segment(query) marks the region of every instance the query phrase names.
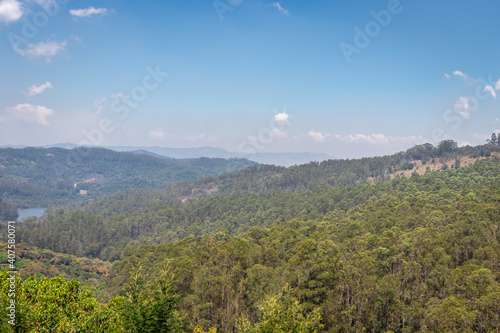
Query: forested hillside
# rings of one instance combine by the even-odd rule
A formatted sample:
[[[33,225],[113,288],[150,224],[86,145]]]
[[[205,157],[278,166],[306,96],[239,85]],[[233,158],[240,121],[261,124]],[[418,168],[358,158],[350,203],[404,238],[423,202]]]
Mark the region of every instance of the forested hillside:
[[[61,277],[68,280],[74,279],[81,284],[89,288],[95,294],[98,299],[109,299],[109,293],[106,292],[106,282],[111,270],[111,264],[98,259],[80,258],[68,254],[56,253],[47,249],[42,249],[24,244],[17,244],[16,249],[17,259],[14,265],[19,272],[19,276],[23,279],[33,276],[50,278],[55,277]],[[9,265],[7,253],[8,253],[8,244],[0,242],[0,269],[7,269]]]
[[[104,260],[118,260],[126,245],[155,244],[208,234],[220,229],[226,229],[230,235],[245,231],[252,226],[266,227],[274,223],[282,223],[294,218],[304,216],[318,217],[336,209],[347,211],[369,199],[376,200],[395,193],[397,179],[390,182],[386,172],[383,177],[387,180],[367,184],[365,171],[371,163],[380,163],[380,172],[399,156],[409,155],[411,151],[387,157],[346,161],[330,161],[319,164],[309,164],[287,169],[262,165],[220,176],[202,179],[194,183],[180,184],[171,190],[157,191],[138,196],[132,191],[117,194],[90,204],[82,210],[58,210],[39,220],[25,224],[18,232],[21,241],[58,252],[68,253],[80,256],[98,257]],[[415,175],[411,180],[417,190],[423,189],[430,191],[444,187],[459,191],[485,186],[485,182],[492,182],[490,175],[477,169],[484,162],[480,161],[474,166],[459,169],[457,173],[452,169],[429,172],[422,176]],[[201,184],[216,184],[222,179],[227,190],[222,190],[211,196],[206,194],[198,199],[183,203],[172,199],[175,188],[184,189]],[[359,171],[352,180],[343,180],[343,175]],[[251,190],[250,186],[262,186],[265,190]],[[487,148],[471,148],[472,152]],[[366,184],[346,186],[357,182]],[[247,190],[243,193],[240,188],[236,184]],[[483,155],[492,155],[489,150]],[[481,176],[476,180],[476,173]],[[458,156],[455,151],[453,158]],[[493,175],[495,170],[489,170]]]
[[[438,147],[423,145],[395,155],[357,160],[341,160],[284,168],[263,165],[148,192],[129,190],[92,202],[77,209],[56,210],[43,217],[16,225],[16,241],[79,257],[78,261],[87,263],[83,257],[91,257],[114,262],[106,286],[107,295],[116,298],[103,305],[75,283],[51,278],[30,278],[20,283],[20,306],[26,327],[40,331],[43,305],[58,302],[57,293],[48,292],[43,301],[27,296],[39,290],[73,290],[60,309],[79,309],[79,317],[66,310],[55,311],[44,324],[54,330],[77,326],[81,331],[110,332],[159,332],[162,327],[168,332],[261,332],[498,332],[500,327],[500,160],[498,145],[457,148],[453,141],[444,141]],[[82,283],[87,272],[82,268],[74,271]],[[41,270],[42,255],[30,270]],[[411,170],[409,177],[398,175]],[[8,288],[0,279],[0,288]]]
[[[181,241],[152,246],[130,247],[125,249],[122,261],[115,263],[109,285],[115,293],[120,293],[132,267],[140,262],[146,269],[146,276],[155,276],[161,264],[171,263],[177,280],[175,291],[181,295],[180,309],[193,325],[216,326],[223,332],[235,332],[240,319],[257,325],[261,317],[258,305],[269,295],[277,294],[286,283],[292,288],[292,295],[298,299],[305,313],[320,312],[325,331],[332,332],[422,332],[497,332],[500,328],[500,263],[499,224],[500,208],[499,169],[498,162],[480,164],[473,173],[449,172],[431,177],[398,180],[387,186],[387,196],[377,199],[373,198],[347,212],[336,210],[315,219],[305,216],[266,228],[252,227],[246,232],[232,237],[222,230],[205,237],[187,238]]]
[[[218,159],[204,158],[188,160],[179,160],[160,158],[138,153],[122,153],[100,148],[78,148],[70,150],[61,148],[25,148],[21,149],[3,148],[0,152],[0,192],[3,197],[16,204],[21,208],[28,207],[43,207],[54,206],[70,202],[84,201],[90,197],[94,198],[130,188],[139,189],[151,189],[162,188],[177,183],[248,167],[256,163],[243,159]]]
[[[373,183],[383,180],[388,180],[399,172],[410,172],[415,168],[420,167],[419,173],[428,169],[429,165],[440,166],[436,169],[448,168],[448,164],[452,161],[452,168],[460,167],[460,163],[456,164],[457,158],[466,157],[474,159],[491,156],[492,153],[500,152],[500,145],[490,145],[457,147],[457,143],[451,140],[443,141],[436,147],[431,144],[418,145],[406,151],[386,156],[357,159],[341,159],[324,161],[320,163],[313,162],[287,168],[268,165],[258,165],[221,175],[203,178],[193,181],[174,185],[164,190],[152,191],[131,190],[123,191],[99,200],[91,201],[83,209],[103,216],[121,214],[161,204],[172,204],[194,200],[210,196],[246,196],[250,194],[285,193],[291,193],[315,189],[324,185],[337,186],[350,186],[367,183]]]
[[[17,219],[18,215],[17,209],[17,205],[4,199],[0,196],[0,220],[13,220]]]

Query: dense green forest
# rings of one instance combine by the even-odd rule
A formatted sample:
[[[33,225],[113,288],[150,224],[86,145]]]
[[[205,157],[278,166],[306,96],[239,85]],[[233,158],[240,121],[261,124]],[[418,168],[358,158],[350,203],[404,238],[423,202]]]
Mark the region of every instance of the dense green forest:
[[[322,186],[329,185],[334,187],[338,185],[349,186],[386,180],[397,171],[405,171],[420,167],[423,172],[431,163],[443,165],[448,161],[456,162],[458,158],[463,157],[478,158],[491,156],[492,152],[500,152],[500,147],[496,145],[490,145],[457,147],[457,143],[451,140],[444,140],[436,147],[431,144],[418,145],[406,151],[387,156],[356,159],[339,159],[320,162],[313,162],[287,168],[270,165],[258,165],[216,176],[201,178],[193,181],[177,184],[162,190],[151,191],[131,190],[124,191],[96,200],[92,200],[83,209],[90,212],[97,213],[104,216],[122,214],[161,204],[171,204],[199,199],[209,196],[247,196],[251,194],[282,193],[291,193],[315,189]],[[459,167],[461,163],[455,164],[451,167]],[[422,164],[417,167],[417,161]]]
[[[4,199],[0,196],[0,220],[5,220],[3,221],[12,220],[16,220],[18,216],[18,212],[17,205]]]
[[[288,169],[294,174],[277,177],[271,172],[276,167],[263,165],[233,172],[228,175],[202,179],[196,182],[217,182],[222,176],[229,180],[228,191],[214,196],[206,195],[197,200],[165,204],[160,195],[137,196],[126,191],[92,203],[82,209],[54,211],[41,219],[26,223],[17,231],[20,241],[51,250],[81,256],[97,257],[106,260],[117,260],[127,245],[155,244],[212,233],[219,229],[225,229],[231,235],[245,231],[253,226],[267,227],[274,223],[282,223],[296,217],[307,216],[315,218],[334,210],[350,210],[369,199],[376,200],[397,193],[396,181],[381,181],[373,184],[360,181],[361,185],[342,186],[342,179],[330,185],[331,174],[351,173],[358,164],[360,171],[373,160],[367,159],[348,161],[328,161],[334,165],[312,163]],[[421,176],[410,178],[416,190],[434,191],[444,187],[459,191],[485,186],[484,182],[491,182],[491,178],[478,171],[480,164],[476,166],[458,169],[458,173],[451,169],[427,173]],[[232,194],[237,180],[243,187],[257,178],[267,187],[266,193],[257,194],[249,190],[246,195]],[[318,185],[309,189],[305,185],[303,190],[290,191],[292,184],[307,184],[313,182]],[[385,167],[386,161],[382,158],[373,158]],[[472,181],[480,173],[479,183]],[[167,195],[172,193],[168,189],[161,192]],[[387,156],[389,161],[396,157]],[[189,188],[192,184],[183,184]],[[287,177],[286,181],[279,179]]]
[[[257,163],[242,159],[226,159],[206,158],[179,160],[170,159],[129,152],[122,153],[100,148],[87,148],[81,147],[70,150],[61,148],[25,148],[21,149],[7,148],[0,149],[0,193],[3,197],[21,208],[55,206],[71,202],[80,202],[92,197],[97,197],[130,188],[139,189],[151,189],[162,188],[177,183],[245,168]],[[80,190],[86,191],[84,195],[80,195]]]
[[[30,258],[25,258],[23,275],[18,277],[18,320],[15,328],[5,324],[0,331],[89,332],[371,332],[500,332],[500,161],[498,140],[492,138],[487,145],[460,148],[452,141],[443,141],[436,147],[426,144],[389,156],[351,160],[334,160],[286,168],[262,165],[171,186],[162,190],[126,190],[85,204],[78,208],[56,210],[39,219],[32,219],[16,226],[16,241],[24,243]],[[100,260],[113,261],[106,282],[95,283],[96,290],[88,291],[89,273],[97,274],[96,267],[110,267]],[[7,308],[8,273],[0,270],[1,307]],[[72,268],[55,266],[61,277],[42,273],[53,268],[49,258],[68,259]]]

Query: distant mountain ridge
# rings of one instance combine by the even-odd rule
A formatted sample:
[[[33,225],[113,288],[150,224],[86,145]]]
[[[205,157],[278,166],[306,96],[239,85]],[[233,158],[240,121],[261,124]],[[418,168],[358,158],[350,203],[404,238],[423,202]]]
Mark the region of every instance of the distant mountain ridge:
[[[335,158],[326,154],[311,153],[307,152],[297,153],[290,152],[286,153],[257,153],[253,155],[243,154],[235,152],[231,152],[222,148],[208,146],[196,148],[174,148],[154,146],[103,146],[107,149],[120,152],[136,152],[140,151],[144,154],[148,152],[156,155],[151,155],[159,158],[166,157],[176,159],[188,159],[204,157],[229,159],[232,158],[245,158],[258,163],[269,164],[288,167],[294,165],[306,164],[315,161],[319,162]],[[59,143],[55,144],[42,146],[44,148],[58,148],[73,149],[79,146],[71,143]],[[10,147],[11,148],[25,148],[29,146],[17,145],[8,145],[4,146],[0,146],[0,148]]]
[[[137,150],[129,152],[119,152],[102,148],[90,148],[80,155],[74,153],[79,150],[55,147],[46,148],[34,147],[26,148],[0,148],[0,192],[5,198],[23,208],[38,207],[81,201],[88,197],[95,197],[112,193],[129,188],[154,189],[164,188],[179,182],[191,181],[200,178],[246,168],[258,163],[240,158],[225,159],[219,158],[174,159],[143,150]],[[0,206],[0,217],[5,214],[1,211],[7,211],[10,217],[12,208]]]

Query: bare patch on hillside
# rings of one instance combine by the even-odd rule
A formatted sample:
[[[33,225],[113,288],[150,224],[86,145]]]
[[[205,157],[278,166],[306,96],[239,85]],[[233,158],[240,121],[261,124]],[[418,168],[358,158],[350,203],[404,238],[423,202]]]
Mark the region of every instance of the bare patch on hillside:
[[[414,165],[413,169],[409,170],[401,170],[394,172],[389,175],[391,180],[398,176],[411,177],[414,172],[420,175],[424,175],[428,171],[433,171],[442,170],[445,163],[450,170],[455,168],[456,159],[451,159],[445,160],[439,159],[435,159],[435,162],[428,162],[424,164],[419,160],[409,161]],[[472,165],[479,160],[485,159],[487,157],[479,157],[463,156],[457,159],[460,161],[460,167]],[[492,153],[492,156],[499,156],[500,154],[495,152],[496,153]]]

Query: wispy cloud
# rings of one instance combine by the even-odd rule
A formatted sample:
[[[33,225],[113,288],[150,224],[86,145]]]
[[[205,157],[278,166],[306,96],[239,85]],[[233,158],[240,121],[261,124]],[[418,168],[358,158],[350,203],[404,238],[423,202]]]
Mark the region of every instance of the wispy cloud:
[[[48,81],[38,86],[34,85],[30,86],[27,95],[31,97],[32,96],[34,96],[40,94],[47,89],[51,88],[54,86],[49,82]]]
[[[23,8],[21,2],[20,2],[16,0],[1,0],[0,3],[0,22],[9,23],[9,22],[13,22],[18,20],[22,17],[23,13]]]
[[[322,142],[326,141],[326,137],[322,133],[318,131],[311,130],[306,134],[310,137],[315,141],[318,142]]]
[[[340,141],[345,143],[362,144],[368,144],[376,146],[382,146],[404,144],[411,143],[415,144],[427,142],[428,141],[425,137],[421,136],[408,136],[404,137],[398,136],[390,136],[380,133],[375,133],[367,135],[365,134],[349,134],[345,135],[335,134],[331,134],[329,133],[325,134],[311,130],[311,131],[306,134],[315,140],[315,141],[319,142],[323,142],[327,140],[327,139]]]
[[[69,12],[72,16],[83,17],[88,17],[94,15],[104,15],[109,13],[109,10],[105,8],[100,8],[88,7],[90,8],[80,9],[73,9],[69,10]]]
[[[151,130],[149,133],[151,139],[155,139],[156,140],[164,138],[166,136],[164,132],[159,128],[158,128]]]
[[[306,134],[315,141],[320,143],[329,140],[335,140],[340,141],[345,143],[360,144],[368,144],[376,146],[392,145],[396,144],[413,143],[421,143],[426,141],[425,137],[419,136],[409,136],[405,137],[393,136],[388,136],[384,134],[380,133],[375,133],[367,135],[365,134],[348,134],[344,135],[327,133],[322,133],[318,131],[311,130]]]
[[[35,122],[42,125],[48,125],[47,117],[53,115],[54,111],[50,109],[43,106],[37,106],[25,103],[27,104],[19,104],[13,107],[9,108],[9,111],[17,118],[27,121],[31,122]]]
[[[275,3],[270,4],[271,6],[276,8],[283,14],[289,16],[289,11],[285,9],[281,6],[279,2],[275,2]]]
[[[284,138],[288,137],[288,132],[284,130],[281,130],[276,128],[272,130],[273,137],[280,138]]]
[[[123,93],[119,92],[117,93],[112,95],[112,99],[115,100],[121,98],[123,95]]]
[[[462,78],[465,81],[472,84],[481,82],[480,80],[473,78],[469,76],[465,73],[459,70],[457,70],[452,73],[454,76]],[[448,74],[444,74],[446,75],[450,76]]]
[[[455,102],[454,106],[457,111],[462,118],[467,119],[470,117],[471,105],[471,100],[466,97],[462,96],[458,98],[459,99]]]
[[[459,77],[467,83],[470,84],[479,84],[484,85],[483,92],[490,93],[493,98],[496,98],[497,96],[496,90],[500,90],[500,79],[495,83],[490,75],[488,79],[485,79],[481,77],[478,79],[469,76],[461,71],[454,71],[452,75]],[[444,76],[450,79],[451,75],[445,73]],[[463,113],[468,119],[468,112]],[[464,100],[460,101],[463,105]]]
[[[469,84],[479,84],[484,85],[483,90],[483,92],[487,92],[490,93],[493,98],[496,98],[496,91],[500,89],[500,79],[495,83],[493,80],[491,74],[488,79],[483,78],[481,77],[478,79],[469,76],[463,72],[458,70],[457,70],[453,72],[453,75],[460,78],[464,81]],[[445,73],[445,77],[450,78],[451,76],[450,75]]]
[[[47,62],[50,62],[51,58],[64,50],[68,42],[64,41],[62,42],[42,42],[35,44],[28,44],[26,48],[22,49],[18,47],[15,47],[15,51],[24,56],[27,56],[31,58],[44,57],[47,59]]]
[[[491,136],[490,135],[486,135],[481,133],[476,133],[472,135],[474,138],[479,139],[484,141],[491,138]],[[491,132],[493,133],[500,134],[500,129],[495,129]]]

